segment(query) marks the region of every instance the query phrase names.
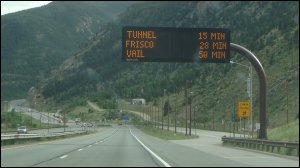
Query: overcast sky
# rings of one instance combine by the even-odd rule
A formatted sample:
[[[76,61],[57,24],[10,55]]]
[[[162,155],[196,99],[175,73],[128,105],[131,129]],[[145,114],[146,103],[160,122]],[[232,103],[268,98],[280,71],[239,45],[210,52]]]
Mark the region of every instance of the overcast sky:
[[[52,1],[1,1],[1,15],[8,14],[6,13],[11,13],[19,11],[26,9],[42,6],[51,2]]]

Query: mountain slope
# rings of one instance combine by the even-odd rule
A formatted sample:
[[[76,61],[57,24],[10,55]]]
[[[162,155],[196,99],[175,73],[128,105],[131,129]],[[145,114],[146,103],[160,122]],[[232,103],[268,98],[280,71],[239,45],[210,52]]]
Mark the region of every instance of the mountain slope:
[[[65,59],[69,57],[77,51],[83,41],[85,41],[92,37],[95,33],[101,29],[101,25],[109,21],[113,20],[133,2],[111,2],[79,1],[74,2],[66,1],[59,1],[57,2],[52,2],[44,6],[1,16],[1,99],[4,100],[21,98],[25,96],[26,92],[40,80],[47,76],[50,70],[61,64]]]
[[[281,81],[288,81],[288,88],[290,119],[294,119],[299,111],[299,21],[299,2],[201,2],[149,2],[141,3],[131,6],[114,22],[105,24],[99,32],[88,42],[84,44],[84,48],[67,60],[46,79],[39,83],[29,94],[29,99],[33,103],[47,101],[61,105],[70,103],[77,105],[83,103],[87,99],[98,103],[102,108],[115,106],[114,100],[119,97],[126,98],[144,97],[149,101],[160,101],[165,88],[172,99],[172,109],[174,109],[174,95],[176,87],[180,89],[180,113],[184,113],[185,105],[183,90],[186,80],[192,80],[192,90],[199,90],[192,100],[201,107],[196,115],[196,119],[202,122],[212,123],[223,120],[230,121],[233,107],[237,100],[246,100],[248,96],[246,80],[248,76],[248,69],[239,66],[230,64],[148,63],[121,63],[121,26],[186,27],[208,27],[229,28],[231,32],[231,42],[241,45],[249,49],[258,57],[265,69],[267,77],[267,94],[269,122],[270,126],[284,123],[283,117],[286,104],[286,90]],[[258,121],[259,102],[258,91],[258,79],[254,71],[253,82],[253,102],[254,120]],[[248,65],[248,61],[240,55],[232,53],[231,60]],[[220,126],[221,122],[215,124]]]

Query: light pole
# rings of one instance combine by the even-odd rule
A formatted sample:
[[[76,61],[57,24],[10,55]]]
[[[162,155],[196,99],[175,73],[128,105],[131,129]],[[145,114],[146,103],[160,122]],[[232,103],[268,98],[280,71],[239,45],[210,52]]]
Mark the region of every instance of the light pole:
[[[22,119],[21,114],[21,110],[19,110],[19,121],[20,119],[19,124],[22,125]]]
[[[188,81],[186,80],[185,92],[186,100],[186,119],[185,117],[186,123],[185,121],[186,127],[186,136],[187,134],[187,123],[188,109],[188,100],[187,96],[188,98],[187,91],[188,85]]]
[[[196,135],[196,123],[195,112],[197,111],[198,107],[198,106],[197,104],[194,108],[194,114],[193,112],[194,116],[193,115],[194,121],[193,119],[194,123],[194,127],[195,131],[194,129],[195,133],[195,137]]]
[[[163,131],[164,123],[164,117],[165,103],[165,99],[166,89],[164,89],[164,101],[162,107],[162,129]]]
[[[185,90],[186,102],[186,136],[187,134],[187,129],[188,125],[187,121],[188,115],[188,103],[189,105],[188,100],[188,92],[189,94],[188,89],[189,87],[188,86],[189,82],[191,85],[192,81],[193,80],[186,80]]]
[[[170,119],[170,114],[169,116],[170,111],[169,113],[170,110],[169,105],[170,107],[169,95],[168,93],[168,102],[167,106],[168,118],[168,130],[169,132]]]
[[[32,110],[30,109],[28,109],[31,114],[31,127],[33,127],[33,121]]]
[[[191,128],[192,130],[191,126],[192,120],[191,116],[193,115],[191,115],[192,111],[192,93],[194,92],[190,92],[190,104],[189,117],[189,134],[191,137]]]
[[[178,101],[178,91],[177,86],[175,90],[176,96],[175,108],[174,119],[175,133],[176,135],[177,131],[176,126],[177,122],[176,124],[177,120],[177,116],[178,106],[177,99]]]
[[[64,110],[63,114],[64,116],[63,117],[64,131],[65,133],[66,123],[66,118],[65,114],[66,112]]]
[[[42,113],[40,111],[40,128],[41,130],[42,118]]]
[[[237,64],[241,66],[246,67],[248,70],[249,68],[249,85],[248,83],[249,89],[246,90],[249,90],[248,94],[250,98],[250,123],[251,131],[251,135],[253,135],[253,117],[252,102],[252,67],[250,62],[249,61],[249,66],[244,65],[240,63],[232,61],[229,62],[232,64]]]
[[[157,126],[158,130],[160,125],[159,124],[160,117],[159,119],[159,117],[160,113],[159,115],[160,101],[158,98],[157,103],[157,110],[156,108],[157,112]]]
[[[8,124],[7,126],[8,123],[7,121],[8,119],[8,104],[9,102],[8,101],[4,101],[4,112],[3,112],[5,116],[5,133],[7,133]]]
[[[49,124],[50,120],[49,109],[48,111],[48,134],[49,132]]]
[[[195,116],[196,108],[198,111],[198,108],[199,104],[195,105],[194,107],[193,120],[194,124],[195,134],[196,136],[196,121],[194,120],[196,120]],[[190,106],[192,103],[192,94],[194,93],[198,93],[201,91],[199,90],[193,90],[195,91],[191,91],[190,94],[191,98],[190,99],[191,103],[190,101]],[[191,113],[190,114],[190,123],[191,121]],[[190,124],[190,129],[191,127],[191,122]],[[191,112],[193,110],[191,110],[189,111]],[[190,109],[192,109],[192,105],[191,108]],[[196,94],[195,97],[197,96]]]

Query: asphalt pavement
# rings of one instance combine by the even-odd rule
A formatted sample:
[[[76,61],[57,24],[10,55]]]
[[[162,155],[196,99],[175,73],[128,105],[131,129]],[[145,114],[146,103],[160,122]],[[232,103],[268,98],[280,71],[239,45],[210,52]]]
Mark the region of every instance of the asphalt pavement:
[[[218,132],[202,131],[198,131],[200,137],[198,139],[182,140],[164,140],[145,134],[131,125],[113,125],[113,127],[105,128],[97,128],[98,132],[93,134],[46,142],[24,145],[1,147],[1,166],[35,166],[42,167],[46,166],[50,167],[54,166],[61,167],[136,167],[179,166],[212,167],[239,167],[262,166],[272,166],[295,167],[299,166],[299,160],[291,159],[273,155],[252,151],[227,147],[222,146],[222,142],[220,140],[222,135]]]

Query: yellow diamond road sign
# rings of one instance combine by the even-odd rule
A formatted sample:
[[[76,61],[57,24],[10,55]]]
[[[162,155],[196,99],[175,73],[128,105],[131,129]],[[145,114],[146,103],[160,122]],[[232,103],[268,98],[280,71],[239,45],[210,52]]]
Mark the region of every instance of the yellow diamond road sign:
[[[241,118],[249,118],[250,116],[250,102],[239,102],[238,107],[238,117]]]

